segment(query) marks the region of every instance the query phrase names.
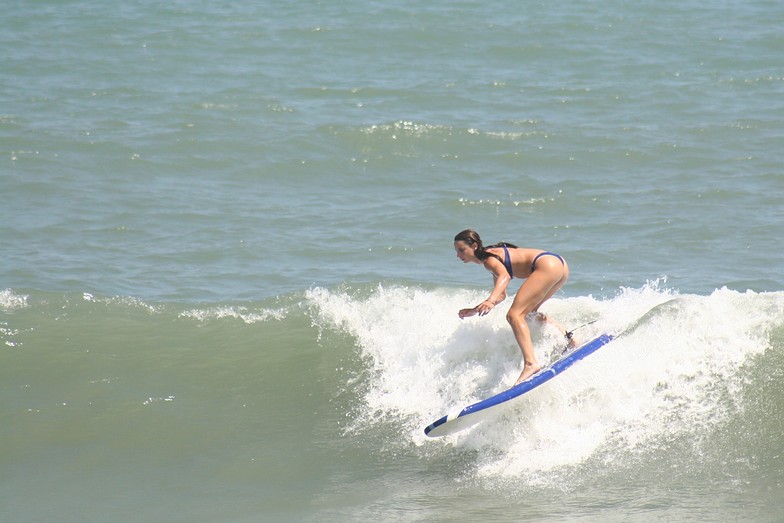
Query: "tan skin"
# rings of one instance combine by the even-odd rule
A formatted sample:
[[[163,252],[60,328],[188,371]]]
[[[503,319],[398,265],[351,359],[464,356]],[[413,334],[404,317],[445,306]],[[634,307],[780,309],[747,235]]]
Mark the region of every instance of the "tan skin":
[[[542,314],[537,310],[560,289],[567,281],[569,274],[568,264],[553,256],[547,255],[539,258],[533,271],[530,266],[535,256],[543,251],[538,249],[520,248],[508,248],[514,278],[526,279],[518,291],[507,314],[507,319],[513,331],[516,340],[522,351],[524,363],[523,369],[515,385],[530,377],[542,368],[536,358],[526,316],[532,313],[538,313],[537,318],[541,321],[547,321],[555,325],[564,333],[565,329]],[[477,245],[471,245],[463,241],[455,241],[454,246],[458,258],[465,263],[476,263],[482,265],[493,274],[494,287],[488,299],[472,308],[459,310],[460,319],[476,315],[484,316],[507,297],[507,288],[511,279],[503,263],[494,257],[489,257],[483,261],[478,259],[475,254]],[[487,252],[495,254],[504,259],[503,248],[488,248]]]

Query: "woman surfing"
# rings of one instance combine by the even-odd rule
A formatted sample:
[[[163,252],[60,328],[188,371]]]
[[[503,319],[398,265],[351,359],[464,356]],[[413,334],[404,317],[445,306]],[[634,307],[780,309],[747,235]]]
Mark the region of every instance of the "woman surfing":
[[[494,286],[489,298],[474,307],[460,310],[458,314],[461,319],[476,315],[484,316],[507,297],[507,287],[513,278],[525,279],[515,296],[506,316],[523,356],[523,369],[515,384],[516,385],[537,373],[542,367],[536,358],[529,328],[526,320],[527,316],[534,314],[539,321],[550,322],[566,334],[565,329],[537,310],[567,282],[569,274],[569,268],[564,258],[557,254],[539,249],[521,248],[509,243],[501,243],[484,247],[480,237],[476,231],[469,229],[458,233],[454,239],[454,247],[458,258],[465,263],[475,263],[483,265],[493,276]]]

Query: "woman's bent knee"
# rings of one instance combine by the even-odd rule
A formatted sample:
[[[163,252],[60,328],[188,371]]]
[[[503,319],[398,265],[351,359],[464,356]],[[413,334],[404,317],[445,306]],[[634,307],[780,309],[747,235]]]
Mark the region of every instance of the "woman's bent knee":
[[[511,309],[507,313],[506,318],[508,323],[511,325],[525,324],[527,315],[526,311],[522,311]]]

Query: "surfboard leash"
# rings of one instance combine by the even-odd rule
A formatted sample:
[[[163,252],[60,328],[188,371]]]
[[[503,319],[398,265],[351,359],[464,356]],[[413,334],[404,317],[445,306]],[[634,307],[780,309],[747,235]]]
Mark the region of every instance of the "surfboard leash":
[[[597,319],[584,324],[577,327],[569,331],[565,332],[565,338],[569,341],[571,341],[573,337],[575,331],[579,330],[592,324],[599,320]]]

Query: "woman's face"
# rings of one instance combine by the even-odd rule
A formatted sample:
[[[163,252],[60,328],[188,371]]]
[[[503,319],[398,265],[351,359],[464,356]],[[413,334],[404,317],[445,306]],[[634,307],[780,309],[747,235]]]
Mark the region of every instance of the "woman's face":
[[[476,248],[461,240],[454,242],[454,247],[458,258],[465,263],[478,262],[475,253]]]

